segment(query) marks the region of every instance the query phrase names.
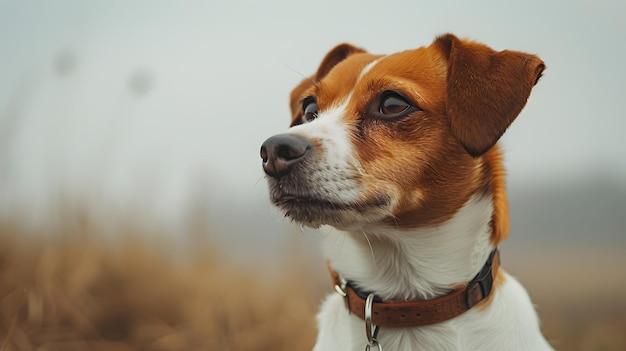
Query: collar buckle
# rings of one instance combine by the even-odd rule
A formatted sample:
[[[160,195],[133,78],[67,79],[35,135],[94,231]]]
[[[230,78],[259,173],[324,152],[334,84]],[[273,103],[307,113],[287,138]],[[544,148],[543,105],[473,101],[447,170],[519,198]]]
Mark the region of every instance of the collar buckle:
[[[333,270],[331,266],[330,267],[330,262],[327,261],[327,265],[329,270],[331,274],[331,278],[333,282],[333,287],[335,292],[342,297],[343,297],[345,306],[347,310],[351,313],[349,298],[347,290],[348,284],[347,280],[346,280]]]
[[[499,260],[498,250],[493,250],[481,270],[476,276],[468,285],[467,290],[466,301],[468,309],[480,302],[490,295],[493,287],[494,277],[492,270],[493,264],[495,260]]]

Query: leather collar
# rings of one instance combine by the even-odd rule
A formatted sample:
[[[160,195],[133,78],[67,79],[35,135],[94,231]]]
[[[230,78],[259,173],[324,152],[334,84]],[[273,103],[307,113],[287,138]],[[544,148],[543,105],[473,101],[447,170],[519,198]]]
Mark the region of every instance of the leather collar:
[[[410,300],[406,301],[396,300],[383,301],[375,297],[371,308],[372,324],[381,327],[414,327],[439,323],[453,318],[465,312],[482,301],[488,298],[491,292],[499,266],[499,253],[496,247],[490,254],[485,264],[475,278],[465,285],[456,288],[448,294],[439,298],[431,300]],[[328,264],[328,268],[336,291],[345,298],[346,306],[351,313],[365,320],[365,307],[368,294],[358,290],[351,283],[341,279],[338,273]]]

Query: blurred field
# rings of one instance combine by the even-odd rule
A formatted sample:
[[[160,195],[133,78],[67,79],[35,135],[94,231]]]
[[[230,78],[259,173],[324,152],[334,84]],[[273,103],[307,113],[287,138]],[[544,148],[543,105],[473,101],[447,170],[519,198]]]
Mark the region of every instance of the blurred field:
[[[610,248],[586,247],[573,249],[535,249],[522,252],[504,252],[503,264],[506,269],[520,280],[529,292],[541,318],[544,334],[557,350],[612,351],[626,351],[626,272],[626,251],[620,247]]]
[[[25,350],[306,350],[311,348],[315,335],[314,315],[322,294],[329,290],[322,262],[311,263],[297,258],[297,252],[283,253],[282,264],[251,267],[226,256],[206,243],[200,244],[183,260],[169,257],[166,245],[146,244],[146,239],[138,240],[132,227],[125,235],[128,239],[113,243],[98,240],[89,225],[75,226],[66,233],[35,241],[20,228],[6,224],[0,228],[0,351]],[[529,261],[526,255],[510,254],[504,264],[527,286],[537,304],[546,335],[558,350],[626,350],[626,289],[623,278],[613,279],[626,265],[623,255],[587,255],[588,262],[570,253],[564,256],[552,255],[553,263],[546,265],[537,257]]]
[[[23,234],[20,229],[5,226],[0,229],[0,350],[57,350],[62,351],[89,350],[303,350],[311,348],[315,336],[313,296],[298,264],[291,264],[285,275],[268,274],[261,268],[255,271],[247,271],[207,247],[198,249],[182,262],[175,262],[163,254],[167,248],[148,248],[132,238],[116,246],[102,243],[81,231],[71,233],[58,240],[34,243],[19,239]],[[300,284],[287,284],[294,279]]]

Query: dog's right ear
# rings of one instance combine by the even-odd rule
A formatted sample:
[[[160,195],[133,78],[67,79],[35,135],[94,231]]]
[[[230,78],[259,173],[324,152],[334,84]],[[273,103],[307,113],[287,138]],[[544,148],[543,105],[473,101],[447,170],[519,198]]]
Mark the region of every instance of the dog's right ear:
[[[452,133],[470,154],[475,157],[482,155],[494,145],[517,116],[525,105],[533,87],[542,75],[546,65],[537,56],[521,52],[507,50],[498,52],[482,44],[459,39],[453,35],[447,34],[436,39],[434,43],[441,51],[448,62],[446,101],[446,110],[450,120]]]
[[[333,67],[350,56],[357,53],[365,53],[366,51],[362,49],[346,43],[343,43],[338,45],[326,54],[316,73],[311,78],[306,78],[297,86],[292,91],[290,97],[290,105],[292,113],[292,121],[299,117],[301,100],[305,96],[302,96],[304,92],[317,82],[318,82],[328,74]]]

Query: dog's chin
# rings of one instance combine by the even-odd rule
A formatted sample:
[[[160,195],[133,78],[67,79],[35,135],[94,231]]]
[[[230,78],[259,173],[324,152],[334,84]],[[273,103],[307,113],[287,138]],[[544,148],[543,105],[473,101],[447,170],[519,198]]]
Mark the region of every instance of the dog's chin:
[[[347,229],[356,226],[381,221],[388,217],[390,212],[389,207],[389,200],[384,197],[380,197],[354,203],[344,203],[306,197],[284,196],[272,200],[275,205],[283,212],[285,216],[295,222],[308,227],[317,228],[323,225],[329,225],[341,229]]]

